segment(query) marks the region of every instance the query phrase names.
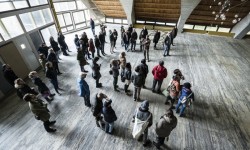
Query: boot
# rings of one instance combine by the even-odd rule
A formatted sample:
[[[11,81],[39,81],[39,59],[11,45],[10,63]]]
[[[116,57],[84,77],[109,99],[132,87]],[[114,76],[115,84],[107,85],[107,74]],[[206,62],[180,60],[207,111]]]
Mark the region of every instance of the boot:
[[[51,122],[49,121],[45,121],[44,123],[44,127],[47,132],[55,132],[57,130],[49,127],[51,124]]]
[[[49,97],[45,97],[46,101],[50,103],[53,99],[47,98]]]

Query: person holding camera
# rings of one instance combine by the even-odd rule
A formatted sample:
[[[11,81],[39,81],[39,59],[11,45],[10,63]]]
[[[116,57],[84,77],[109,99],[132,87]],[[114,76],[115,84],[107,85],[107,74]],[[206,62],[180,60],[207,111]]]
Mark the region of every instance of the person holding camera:
[[[32,94],[29,93],[24,95],[23,100],[29,103],[29,105],[30,109],[35,116],[36,119],[39,120],[43,121],[44,127],[47,132],[54,132],[57,130],[49,127],[51,126],[49,125],[52,125],[56,123],[56,121],[50,121],[50,116],[49,111],[47,107],[47,104],[43,102],[43,101],[39,99],[33,94]]]
[[[102,83],[99,83],[99,78],[100,80],[101,76],[100,70],[101,64],[97,64],[97,62],[99,59],[99,57],[95,57],[93,60],[92,67],[91,65],[92,69],[92,76],[96,81],[96,88],[98,88],[102,87]]]
[[[111,62],[111,67],[110,74],[114,75],[113,76],[113,86],[115,91],[118,92],[120,91],[116,88],[118,88],[117,81],[118,83],[119,69],[120,69],[119,65],[119,63],[120,65],[119,60],[112,59]]]

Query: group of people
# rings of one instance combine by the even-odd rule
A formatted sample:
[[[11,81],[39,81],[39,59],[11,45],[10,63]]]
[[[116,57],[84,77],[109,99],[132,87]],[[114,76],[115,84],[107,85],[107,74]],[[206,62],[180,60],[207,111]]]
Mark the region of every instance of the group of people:
[[[79,96],[84,98],[85,105],[91,109],[96,120],[96,125],[101,128],[107,133],[112,134],[114,129],[114,123],[117,119],[116,114],[111,105],[113,101],[108,96],[101,92],[97,93],[94,101],[94,105],[91,105],[90,100],[90,96],[91,90],[86,80],[86,78],[88,71],[84,69],[85,65],[89,64],[88,59],[92,59],[91,69],[92,67],[92,77],[96,82],[96,88],[101,88],[103,84],[99,82],[101,75],[101,64],[97,63],[100,58],[100,50],[103,56],[107,55],[104,50],[106,32],[105,30],[106,26],[101,23],[101,30],[99,36],[95,35],[94,21],[91,18],[91,28],[95,39],[89,38],[84,31],[80,39],[76,34],[74,41],[77,51],[77,59],[79,63],[81,72],[77,81],[79,88]],[[141,88],[146,88],[146,80],[148,76],[149,70],[146,60],[149,60],[149,53],[150,41],[146,27],[144,27],[141,32],[139,37],[140,41],[140,50],[144,52],[144,59],[142,59],[140,64],[136,65],[133,72],[131,63],[126,60],[126,52],[121,52],[118,59],[112,59],[110,62],[110,69],[109,73],[113,76],[113,85],[114,91],[119,92],[118,81],[119,75],[122,83],[124,81],[124,90],[127,95],[130,96],[129,84],[133,83],[133,101],[140,101]],[[55,121],[50,121],[50,115],[47,107],[47,103],[43,102],[37,95],[39,94],[50,103],[55,95],[50,90],[38,75],[39,74],[35,71],[30,72],[28,76],[37,87],[38,91],[30,87],[20,78],[16,75],[9,65],[5,64],[3,67],[4,76],[9,83],[17,89],[17,93],[19,97],[29,103],[29,107],[37,119],[43,121],[45,130],[48,132],[55,132],[56,129],[49,127],[55,123]],[[176,113],[180,112],[178,107],[182,107],[180,113],[180,117],[183,117],[185,109],[194,99],[194,95],[191,89],[191,84],[187,82],[180,86],[180,80],[184,80],[184,77],[179,69],[175,69],[172,79],[167,88],[169,93],[167,96],[165,104],[168,105],[170,101],[170,109],[167,110],[156,124],[155,129],[157,136],[157,141],[152,143],[158,148],[164,143],[165,138],[168,138],[171,132],[177,126],[177,119],[174,115],[172,109],[176,109]],[[46,76],[54,87],[56,93],[60,95],[59,90],[63,90],[58,85],[57,75],[61,74],[58,67],[59,59],[59,50],[61,50],[66,57],[68,55],[67,50],[70,52],[65,41],[65,37],[59,32],[58,37],[59,47],[57,42],[51,36],[50,41],[52,48],[48,48],[44,43],[38,49],[40,56],[39,60]],[[139,108],[136,109],[133,118],[134,125],[133,134],[136,139],[139,140],[143,139],[143,146],[146,146],[150,143],[147,137],[148,133],[148,129],[153,123],[153,115],[149,110],[149,100],[144,100]],[[167,70],[164,66],[164,61],[159,61],[159,64],[152,69],[153,80],[152,87],[152,92],[162,94],[161,89],[161,85],[168,74]],[[131,44],[131,51],[135,50],[137,35],[131,24],[126,32],[123,27],[121,28],[122,44],[127,52],[129,44]],[[110,53],[113,53],[118,35],[117,31],[114,28],[113,32],[109,29],[110,49]],[[169,35],[169,39],[165,43],[168,47],[164,49],[170,50],[168,44],[173,44],[173,40],[176,36],[177,30],[175,27],[167,36]],[[141,131],[136,133],[135,131],[138,121],[140,121],[147,125],[143,128],[141,128]],[[155,43],[154,47],[156,50],[156,46],[160,38],[160,32],[156,31],[153,41]],[[97,58],[95,55],[95,48],[97,51]],[[172,105],[177,101],[176,107]]]

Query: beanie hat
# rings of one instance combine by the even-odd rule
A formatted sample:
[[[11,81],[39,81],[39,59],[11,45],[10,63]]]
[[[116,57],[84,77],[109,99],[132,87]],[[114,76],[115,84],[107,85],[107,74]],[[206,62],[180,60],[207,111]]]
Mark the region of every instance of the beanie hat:
[[[149,108],[149,102],[146,100],[144,100],[141,104],[140,108],[143,110],[148,110]]]
[[[110,100],[106,101],[108,100],[104,101],[104,105],[105,107],[109,106],[112,102],[112,100]]]
[[[191,84],[188,82],[187,82],[183,84],[184,87],[188,89],[192,88],[191,87]]]

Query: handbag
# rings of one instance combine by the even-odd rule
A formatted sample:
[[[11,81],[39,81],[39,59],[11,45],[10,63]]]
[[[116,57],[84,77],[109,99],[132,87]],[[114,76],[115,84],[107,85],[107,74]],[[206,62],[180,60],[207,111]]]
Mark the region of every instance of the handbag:
[[[109,74],[112,75],[113,73],[112,69],[111,71],[110,69]]]
[[[151,112],[148,118],[146,119],[148,120],[143,121],[137,118],[138,110],[138,108],[135,116],[135,120],[133,130],[132,132],[133,138],[138,139],[148,126],[149,122],[148,121],[151,116]]]

